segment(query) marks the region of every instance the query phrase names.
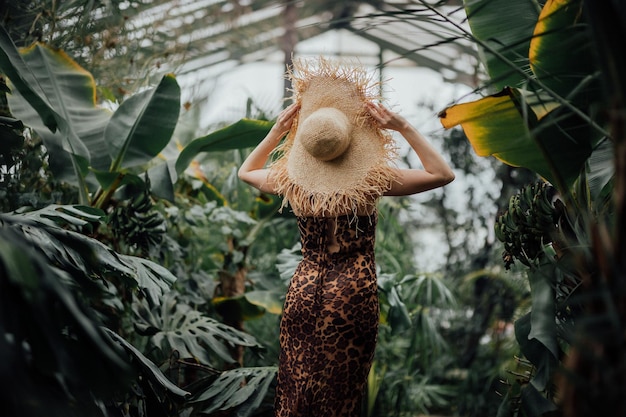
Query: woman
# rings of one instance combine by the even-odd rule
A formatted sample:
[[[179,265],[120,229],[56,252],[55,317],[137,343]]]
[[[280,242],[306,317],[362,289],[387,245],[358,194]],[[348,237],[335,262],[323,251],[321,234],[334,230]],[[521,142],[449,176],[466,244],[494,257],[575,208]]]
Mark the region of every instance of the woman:
[[[292,279],[286,297],[280,328],[280,355],[275,407],[277,417],[318,417],[359,416],[363,392],[373,357],[377,338],[379,313],[374,255],[377,199],[385,195],[410,195],[443,186],[454,180],[454,173],[445,161],[420,133],[401,116],[374,102],[376,97],[371,93],[376,86],[361,68],[344,66],[320,58],[317,62],[296,61],[290,74],[294,90],[294,103],[281,112],[273,128],[243,163],[239,171],[239,178],[262,191],[283,196],[283,207],[288,205],[298,218],[303,258]],[[399,132],[421,159],[424,169],[401,169],[394,167],[395,149],[388,129]],[[275,153],[279,157],[266,168],[269,157]]]

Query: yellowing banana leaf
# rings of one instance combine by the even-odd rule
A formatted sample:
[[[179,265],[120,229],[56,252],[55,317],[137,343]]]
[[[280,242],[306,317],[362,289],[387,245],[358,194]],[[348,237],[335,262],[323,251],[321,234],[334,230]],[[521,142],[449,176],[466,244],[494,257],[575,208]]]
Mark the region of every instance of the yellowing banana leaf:
[[[278,315],[283,313],[282,312],[283,303],[281,298],[282,294],[273,291],[259,290],[255,290],[253,291],[249,291],[244,294],[245,298],[252,304],[263,308],[269,312],[269,313]]]
[[[15,45],[11,39],[4,26],[0,25],[0,72],[4,73],[30,104],[36,111],[41,118],[45,126],[49,128],[52,132],[56,132],[58,121],[57,123],[58,116],[42,96],[40,89],[38,87],[36,79],[20,55]]]
[[[226,317],[230,320],[239,321],[251,320],[262,316],[265,312],[265,308],[259,305],[252,303],[245,295],[241,295],[232,297],[216,297],[212,300],[216,310],[222,317]]]
[[[589,28],[582,20],[582,0],[548,0],[540,13],[529,47],[529,61],[531,69],[539,81],[561,96],[575,102],[580,101],[576,96],[571,95],[572,91],[578,90],[578,97],[588,98],[589,92],[600,88],[597,82],[593,83],[588,83],[587,77],[594,72],[594,58],[592,48],[592,38]]]
[[[530,140],[528,124],[524,122],[523,115],[517,105],[518,101],[515,90],[506,88],[499,93],[472,102],[455,105],[446,109],[439,114],[442,125],[447,129],[460,124],[478,157],[494,156],[510,165],[521,166],[532,162],[539,150],[535,143]],[[532,118],[531,123],[536,123],[536,117],[531,110],[527,116]],[[531,154],[524,157],[523,154]]]
[[[498,93],[473,102],[456,105],[446,109],[440,113],[440,121],[446,129],[460,124],[478,156],[492,156],[509,165],[528,168],[544,178],[562,191],[573,184],[585,162],[591,153],[593,135],[590,134],[589,125],[583,122],[575,115],[560,107],[551,111],[539,121],[533,109],[524,103],[519,92],[514,89],[507,88]]]
[[[86,172],[85,168],[89,165],[97,169],[108,169],[110,162],[103,138],[104,127],[112,115],[108,110],[98,107],[96,103],[96,86],[92,76],[64,53],[40,44],[36,44],[20,53],[37,87],[57,117],[59,128],[54,133],[46,126],[37,110],[33,108],[29,95],[22,96],[21,91],[17,89],[7,96],[10,109],[13,115],[35,130],[44,142],[49,153],[50,167],[56,178],[76,185],[83,191]]]

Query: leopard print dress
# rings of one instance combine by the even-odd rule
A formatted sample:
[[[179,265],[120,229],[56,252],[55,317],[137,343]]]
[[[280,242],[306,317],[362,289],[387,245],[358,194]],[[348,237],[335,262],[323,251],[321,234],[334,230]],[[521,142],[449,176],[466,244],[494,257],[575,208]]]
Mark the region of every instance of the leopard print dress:
[[[275,400],[275,417],[358,417],[369,371],[372,363],[378,332],[379,311],[374,253],[374,242],[377,217],[373,215],[366,216],[330,218],[298,217],[303,257],[294,274],[287,293],[280,328],[280,351],[278,381]]]

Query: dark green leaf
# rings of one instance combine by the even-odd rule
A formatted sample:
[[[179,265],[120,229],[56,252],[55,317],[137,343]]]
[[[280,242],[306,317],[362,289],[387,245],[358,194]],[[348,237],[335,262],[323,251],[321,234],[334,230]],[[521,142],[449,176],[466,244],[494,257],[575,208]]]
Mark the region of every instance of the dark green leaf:
[[[157,384],[169,393],[181,398],[189,396],[190,393],[180,388],[171,382],[152,361],[145,357],[142,353],[120,336],[111,330],[103,327],[104,332],[109,335],[113,341],[121,345],[135,360],[140,366],[142,370],[142,374],[147,376],[152,381]]]
[[[493,84],[498,90],[507,86],[521,87],[528,79],[516,70],[528,68],[528,52],[532,34],[538,19],[540,8],[536,0],[521,0],[517,1],[503,0],[465,0],[464,3],[472,33],[478,40],[485,43],[487,47],[481,49],[481,57]],[[496,54],[500,54],[510,62],[505,62]],[[495,50],[496,55],[489,49]]]
[[[26,212],[22,214],[25,219],[31,219],[38,222],[53,226],[75,226],[80,227],[99,224],[105,220],[106,213],[101,210],[87,206],[83,206],[77,205],[73,206],[67,205],[50,205],[41,209],[33,211]]]
[[[593,151],[587,162],[587,177],[592,200],[596,201],[600,197],[610,195],[612,188],[612,180],[614,177],[615,168],[614,163],[614,149],[613,142],[606,137]]]
[[[273,125],[273,122],[248,119],[242,119],[234,124],[200,138],[195,139],[186,146],[180,154],[176,162],[176,170],[179,174],[185,170],[196,156],[202,152],[211,152],[238,149],[242,149],[256,146],[267,134]]]
[[[8,96],[9,106],[14,115],[36,131],[43,140],[50,155],[50,167],[57,179],[67,181],[82,188],[85,174],[83,163],[74,158],[80,158],[96,169],[107,170],[110,163],[104,140],[104,128],[111,115],[109,111],[96,106],[96,87],[92,76],[62,52],[37,44],[23,52],[22,56],[35,78],[51,108],[56,112],[59,129],[54,133],[47,128],[27,99],[16,93]]]
[[[160,329],[152,338],[154,345],[163,350],[170,349],[178,352],[182,358],[195,358],[207,365],[213,365],[216,360],[208,354],[212,352],[217,355],[219,359],[230,363],[234,362],[229,348],[233,346],[246,346],[256,348],[261,347],[252,336],[217,321],[209,317],[185,304],[178,303],[173,295],[168,295],[160,305],[153,309],[137,300],[133,307],[140,318],[148,325]]]
[[[147,259],[125,255],[118,255],[121,261],[130,266],[134,269],[134,275],[139,287],[149,296],[153,303],[158,304],[161,297],[170,290],[177,278],[166,268],[158,264]]]
[[[546,415],[551,412],[557,411],[558,409],[555,403],[548,399],[535,389],[534,385],[527,385],[521,389],[521,403],[526,416],[531,417],[541,417]]]
[[[584,15],[582,11],[582,0],[569,0],[567,1],[552,1],[547,3],[541,12],[529,46],[529,56],[531,68],[534,74],[542,83],[561,96],[571,101],[580,103],[589,99],[590,94],[597,96],[600,92],[600,87],[598,82],[587,84],[585,88],[578,88],[584,80],[595,71],[595,60],[591,34],[588,27],[581,20]],[[570,93],[578,89],[574,96]]]
[[[0,70],[10,79],[12,83],[20,93],[36,111],[47,128],[52,132],[57,131],[57,120],[58,116],[43,97],[43,94],[36,78],[33,74],[20,55],[15,45],[6,31],[4,25],[0,25]]]
[[[523,354],[537,369],[535,374],[530,383],[538,390],[543,391],[551,379],[554,371],[558,365],[557,360],[547,347],[536,339],[528,337],[531,330],[531,316],[529,312],[528,314],[519,319],[515,323],[515,336],[518,343]]]
[[[276,367],[260,367],[256,368],[240,368],[223,372],[220,377],[214,380],[209,387],[197,393],[190,401],[203,414],[210,414],[220,411],[232,411],[239,417],[247,417],[258,408],[268,391],[277,371]]]
[[[180,88],[173,75],[165,75],[157,87],[137,94],[124,101],[120,107],[114,113],[106,127],[104,137],[112,163],[109,171],[119,171],[122,167],[127,168],[139,166],[149,162],[163,150],[170,140],[176,126],[180,110]]]
[[[156,196],[174,203],[174,189],[173,185],[175,181],[172,178],[168,163],[164,162],[157,165],[149,169],[148,176],[150,178],[151,188],[151,192]]]
[[[82,303],[84,297],[73,294],[72,287],[64,284],[71,279],[70,272],[55,266],[49,260],[45,259],[22,230],[9,222],[3,222],[0,234],[0,283],[3,289],[0,295],[3,314],[0,318],[0,334],[3,340],[12,340],[11,350],[15,349],[22,365],[16,374],[11,376],[13,381],[25,381],[31,385],[20,386],[25,391],[24,400],[29,394],[31,399],[24,402],[23,406],[31,407],[33,388],[39,393],[56,391],[63,398],[68,391],[73,394],[65,400],[80,408],[84,407],[84,401],[93,402],[93,395],[112,392],[114,387],[121,387],[128,382],[128,368],[116,346],[109,341],[100,328],[98,320]],[[63,389],[54,381],[62,381]],[[93,363],[99,363],[99,367],[93,367]]]
[[[544,259],[538,267],[533,267],[529,270],[528,275],[530,283],[532,307],[530,314],[531,320],[531,328],[527,339],[535,339],[541,343],[551,352],[555,359],[559,358],[558,343],[556,339],[556,309],[555,292],[553,284],[556,265],[553,263]]]

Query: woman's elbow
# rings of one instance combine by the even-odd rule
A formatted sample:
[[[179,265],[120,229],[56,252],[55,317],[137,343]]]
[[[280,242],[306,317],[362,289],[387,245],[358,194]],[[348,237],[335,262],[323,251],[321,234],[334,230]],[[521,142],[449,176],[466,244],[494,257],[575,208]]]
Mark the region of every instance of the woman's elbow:
[[[442,175],[441,183],[442,182],[441,186],[444,186],[454,181],[455,177],[455,173],[451,170],[450,170],[446,172]]]
[[[243,166],[239,168],[238,173],[238,178],[243,181],[247,183],[249,182],[249,175],[250,171],[246,169]]]

